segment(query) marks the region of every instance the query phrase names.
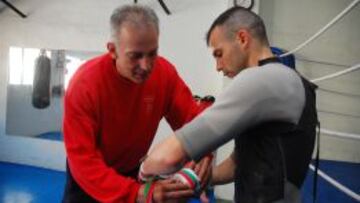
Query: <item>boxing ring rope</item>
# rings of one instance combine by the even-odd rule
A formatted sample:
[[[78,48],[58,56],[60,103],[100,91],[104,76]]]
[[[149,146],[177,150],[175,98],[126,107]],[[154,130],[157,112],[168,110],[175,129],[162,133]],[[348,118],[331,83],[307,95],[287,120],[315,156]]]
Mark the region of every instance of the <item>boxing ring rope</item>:
[[[346,92],[342,92],[334,90],[332,90],[325,88],[319,87],[318,89],[321,91],[333,94],[341,95],[342,96],[356,98],[360,98],[360,94],[354,94]]]
[[[298,51],[317,38],[322,34],[343,17],[355,7],[360,1],[360,0],[355,0],[351,3],[341,12],[332,20],[316,33],[307,40],[292,50],[279,56],[284,57],[292,54]],[[329,176],[319,169],[318,168],[317,173],[319,175],[336,188],[343,192],[355,200],[360,201],[360,195],[354,192],[348,188],[338,182]],[[357,70],[360,68],[360,63],[344,70],[340,71],[318,78],[310,80],[315,83],[334,78],[338,77]],[[360,135],[353,134],[333,131],[326,129],[319,129],[322,134],[341,138],[350,139],[360,140]],[[315,174],[315,167],[310,163],[309,167]]]
[[[319,175],[331,184],[349,196],[358,201],[360,201],[360,195],[358,194],[357,194],[345,186],[338,182],[334,179],[329,176],[319,169],[318,170],[318,175]],[[311,163],[309,167],[312,171],[315,171],[315,168]]]
[[[330,79],[335,78],[360,69],[360,63],[359,63],[347,69],[340,71],[318,78],[310,80],[310,81],[315,83]],[[323,134],[338,137],[342,138],[351,139],[360,140],[360,135],[333,131],[325,129],[320,129],[320,132]]]
[[[318,170],[317,174],[319,175],[332,185],[352,198],[358,201],[360,201],[360,195],[359,195],[343,185],[338,182],[329,176],[327,175],[319,169]],[[331,79],[344,75],[357,70],[360,68],[360,63],[344,70],[318,78],[310,80],[315,83],[330,79]],[[360,135],[353,134],[334,131],[329,130],[325,129],[319,129],[322,134],[341,138],[350,139],[360,140]],[[313,171],[315,171],[315,167],[311,164],[310,163],[309,168]]]
[[[317,174],[319,175],[332,185],[352,198],[358,201],[360,201],[360,195],[354,192],[334,179],[329,176],[319,169],[318,168]],[[310,80],[315,83],[330,79],[341,76],[359,69],[360,68],[360,64],[357,64],[353,66],[344,70],[318,78]],[[320,132],[325,135],[348,139],[360,140],[360,135],[341,132],[333,131],[326,129],[320,129]],[[315,172],[315,168],[314,165],[310,164],[309,167],[311,170]]]
[[[348,139],[353,139],[359,141],[360,141],[360,135],[356,134],[345,133],[343,132],[333,131],[326,129],[321,128],[320,130],[320,134],[321,133],[325,135],[341,138]]]
[[[351,65],[343,64],[335,63],[333,62],[321,61],[309,58],[304,57],[299,55],[296,55],[296,60],[303,61],[307,62],[320,64],[325,65],[333,66],[342,67],[346,67],[346,68],[350,66]]]
[[[360,0],[355,0],[351,3],[350,3],[348,7],[346,8],[340,13],[332,20],[326,25],[311,37],[307,40],[294,49],[281,55],[280,56],[280,57],[284,57],[294,53],[301,49],[311,42],[317,38],[333,25],[339,20],[343,17],[360,2]]]
[[[330,79],[341,76],[348,73],[358,70],[360,67],[360,63],[358,64],[357,64],[351,67],[341,71],[336,72],[332,74],[327,75],[319,78],[313,79],[310,81],[314,83],[320,82],[324,80]]]

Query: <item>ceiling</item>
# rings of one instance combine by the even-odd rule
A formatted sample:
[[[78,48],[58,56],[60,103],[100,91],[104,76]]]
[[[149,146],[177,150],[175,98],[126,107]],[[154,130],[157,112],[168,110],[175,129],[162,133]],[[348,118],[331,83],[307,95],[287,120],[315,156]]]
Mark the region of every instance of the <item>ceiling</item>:
[[[11,11],[11,8],[7,7],[6,4],[3,3],[3,0],[0,0],[0,12],[5,11],[3,10],[10,9]],[[15,7],[17,6],[13,3],[17,0],[5,0],[14,6]]]

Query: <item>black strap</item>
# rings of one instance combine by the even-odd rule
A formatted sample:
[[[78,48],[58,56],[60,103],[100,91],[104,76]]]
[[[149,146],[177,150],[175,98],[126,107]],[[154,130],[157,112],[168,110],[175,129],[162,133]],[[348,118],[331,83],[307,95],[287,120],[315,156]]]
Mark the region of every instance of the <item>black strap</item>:
[[[315,162],[314,178],[313,185],[313,201],[314,203],[316,202],[317,192],[318,173],[319,163],[319,157],[320,141],[320,123],[318,120],[317,125],[318,129],[317,138],[317,146]]]
[[[277,57],[271,57],[269,58],[268,58],[258,61],[258,65],[261,66],[271,63],[281,63],[280,59]]]

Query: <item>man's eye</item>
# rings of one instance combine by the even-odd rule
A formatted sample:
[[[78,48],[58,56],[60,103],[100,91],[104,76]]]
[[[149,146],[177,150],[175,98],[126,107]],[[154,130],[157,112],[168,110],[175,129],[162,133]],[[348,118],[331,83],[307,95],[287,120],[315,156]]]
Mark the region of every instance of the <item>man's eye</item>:
[[[215,59],[216,58],[219,58],[223,55],[220,53],[216,54],[214,54]]]
[[[214,58],[218,58],[222,57],[222,52],[219,51],[215,51],[213,54]]]
[[[148,57],[153,57],[157,56],[157,50],[155,51],[153,51],[148,54]]]
[[[141,53],[132,53],[128,54],[129,58],[133,60],[141,59],[143,56],[143,54]]]

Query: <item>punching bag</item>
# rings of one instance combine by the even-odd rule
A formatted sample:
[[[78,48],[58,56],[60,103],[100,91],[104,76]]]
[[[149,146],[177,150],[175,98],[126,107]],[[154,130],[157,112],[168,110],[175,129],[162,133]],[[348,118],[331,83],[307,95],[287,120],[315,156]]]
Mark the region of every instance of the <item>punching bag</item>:
[[[44,51],[42,51],[42,52],[35,62],[35,70],[33,83],[32,100],[32,105],[36,108],[42,109],[48,107],[50,104],[50,82],[51,66],[51,62],[49,58],[46,55]]]
[[[293,69],[295,69],[296,65],[295,67],[295,58],[293,54],[290,54],[290,55],[283,57],[281,57],[279,58],[281,62],[282,63],[287,66]],[[271,47],[271,50],[274,55],[279,56],[284,53],[286,52],[286,51],[280,48],[276,47]]]

